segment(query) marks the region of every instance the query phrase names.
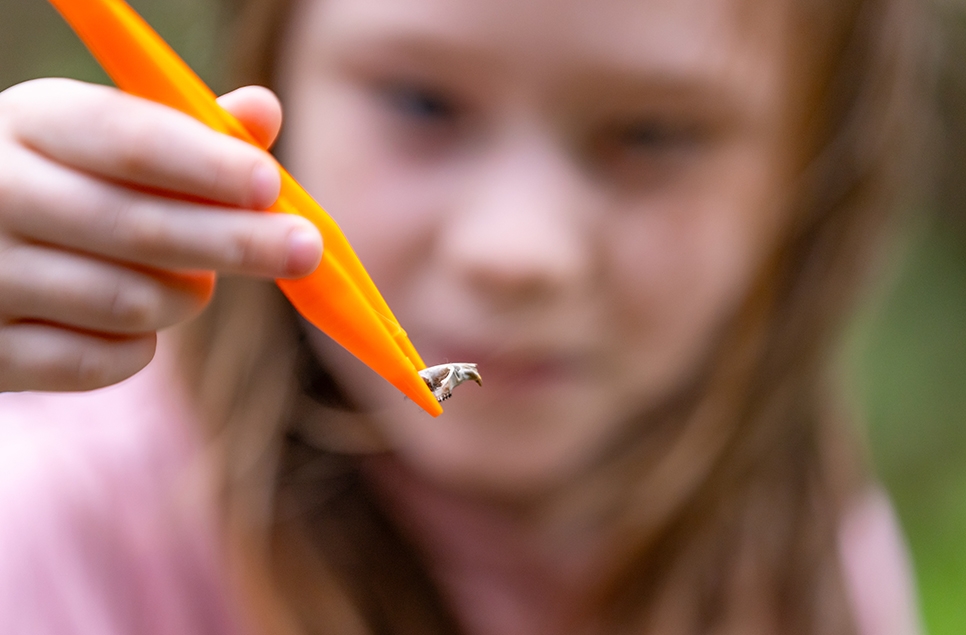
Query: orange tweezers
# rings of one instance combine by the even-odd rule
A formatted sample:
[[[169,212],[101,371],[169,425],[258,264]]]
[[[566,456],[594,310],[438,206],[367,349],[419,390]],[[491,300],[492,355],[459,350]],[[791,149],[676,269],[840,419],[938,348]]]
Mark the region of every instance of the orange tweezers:
[[[352,353],[433,416],[442,414],[441,407],[418,373],[425,365],[394,316],[336,223],[284,169],[281,167],[281,195],[270,211],[298,214],[310,220],[322,233],[324,244],[323,260],[314,272],[298,280],[277,279],[278,285],[298,311],[310,322]],[[215,95],[155,31],[124,0],[50,0],[121,90],[179,110],[199,120],[211,128],[253,144],[255,140],[240,122],[217,104]]]

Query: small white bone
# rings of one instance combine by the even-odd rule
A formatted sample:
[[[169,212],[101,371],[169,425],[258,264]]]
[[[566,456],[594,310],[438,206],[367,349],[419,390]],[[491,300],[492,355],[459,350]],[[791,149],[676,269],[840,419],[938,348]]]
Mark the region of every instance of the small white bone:
[[[438,401],[442,402],[451,397],[454,388],[465,381],[471,380],[482,386],[482,380],[476,364],[470,363],[450,363],[429,367],[418,372]]]

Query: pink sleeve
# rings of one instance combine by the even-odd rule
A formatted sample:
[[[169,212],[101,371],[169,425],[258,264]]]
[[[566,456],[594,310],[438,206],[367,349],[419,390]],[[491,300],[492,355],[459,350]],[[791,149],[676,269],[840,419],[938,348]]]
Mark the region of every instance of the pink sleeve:
[[[160,362],[118,386],[88,393],[68,394],[19,393],[0,396],[0,634],[114,635],[136,633],[140,635],[234,635],[242,632],[219,562],[219,549],[197,462],[198,445]]]
[[[840,530],[839,541],[840,555],[851,603],[859,628],[860,635],[917,635],[922,632],[910,559],[895,513],[886,494],[879,490],[872,490],[848,513]]]

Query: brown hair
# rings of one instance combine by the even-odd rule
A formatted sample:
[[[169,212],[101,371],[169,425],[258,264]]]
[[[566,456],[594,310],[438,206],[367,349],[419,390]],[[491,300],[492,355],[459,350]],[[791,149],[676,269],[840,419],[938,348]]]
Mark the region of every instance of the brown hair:
[[[797,195],[796,224],[778,248],[698,378],[619,444],[597,469],[545,513],[590,516],[616,529],[598,594],[584,610],[616,631],[846,633],[854,630],[837,562],[836,533],[844,507],[865,481],[848,429],[835,407],[824,367],[842,322],[885,237],[905,183],[914,139],[921,134],[927,82],[923,12],[914,0],[798,1],[801,28],[814,30],[823,73],[810,122],[816,148]],[[272,633],[450,633],[459,630],[421,562],[419,554],[392,525],[360,478],[355,450],[342,438],[324,450],[303,441],[298,422],[350,407],[332,379],[307,351],[294,313],[272,284],[237,279],[222,281],[209,310],[185,332],[183,362],[201,408],[224,479],[226,530],[252,611]],[[291,3],[287,0],[249,0],[239,6],[235,41],[240,44],[235,82],[273,85],[274,56]]]

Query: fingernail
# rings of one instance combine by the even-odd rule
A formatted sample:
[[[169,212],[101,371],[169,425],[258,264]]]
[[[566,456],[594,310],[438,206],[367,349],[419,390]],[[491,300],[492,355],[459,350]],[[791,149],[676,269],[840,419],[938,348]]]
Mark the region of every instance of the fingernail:
[[[313,226],[296,228],[289,235],[287,241],[288,250],[284,266],[286,276],[297,277],[307,275],[313,271],[320,263],[323,247],[320,233]]]
[[[270,207],[277,199],[280,193],[281,177],[278,168],[273,164],[266,162],[260,162],[253,168],[251,188],[252,196],[252,206],[257,209],[264,209]]]

